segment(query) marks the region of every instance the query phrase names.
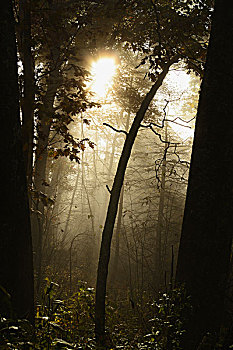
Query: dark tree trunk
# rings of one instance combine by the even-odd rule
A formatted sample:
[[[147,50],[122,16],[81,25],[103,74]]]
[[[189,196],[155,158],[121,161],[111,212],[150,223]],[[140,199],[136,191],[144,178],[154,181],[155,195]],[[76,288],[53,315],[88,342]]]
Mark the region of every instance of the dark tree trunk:
[[[43,183],[46,179],[46,168],[48,153],[48,147],[51,122],[54,110],[53,106],[56,93],[60,83],[59,67],[57,61],[55,61],[55,67],[51,67],[51,72],[49,76],[47,84],[48,84],[47,90],[45,95],[43,98],[43,104],[39,113],[39,117],[41,125],[39,132],[39,138],[37,146],[36,155],[35,168],[34,183],[36,191],[44,193],[45,191],[45,187]],[[42,251],[44,228],[44,206],[42,202],[38,202],[36,208],[36,213],[33,217],[33,232],[32,230],[33,238],[33,246],[35,253],[35,260],[36,282],[36,291],[38,295],[40,288],[41,284],[42,272],[42,257],[43,253]]]
[[[107,215],[102,235],[102,239],[99,260],[97,275],[96,292],[95,315],[95,333],[98,344],[104,342],[105,334],[105,305],[106,287],[110,254],[110,250],[112,237],[117,211],[120,194],[126,168],[137,133],[149,105],[167,74],[170,66],[177,60],[177,58],[173,61],[169,62],[161,73],[149,92],[144,99],[139,110],[136,115],[126,138],[121,156],[119,162],[113,185],[111,192]]]
[[[112,267],[112,271],[109,284],[110,283],[112,288],[116,287],[115,286],[115,281],[117,280],[118,276],[119,259],[120,251],[120,240],[122,228],[122,216],[123,212],[124,192],[124,182],[122,185],[119,201],[118,215],[117,220],[115,234],[115,249]],[[126,123],[125,127],[125,131],[128,132],[129,130],[130,117],[130,113],[127,113]],[[109,169],[112,169],[112,164],[110,164]],[[120,119],[122,119],[123,115],[123,111],[122,110],[122,115]],[[117,132],[114,137],[114,141],[117,134]],[[114,145],[114,151],[115,149],[115,143]],[[117,296],[117,290],[115,295]]]
[[[233,9],[233,5],[229,1],[217,0],[213,18],[212,27],[203,82],[201,87],[190,172],[186,204],[177,267],[177,282],[185,283],[188,293],[192,295],[193,311],[184,343],[184,349],[195,349],[203,336],[207,331],[212,332],[218,331],[223,315],[224,298],[229,267],[233,227],[233,119]]]
[[[31,48],[32,45],[31,40],[31,0],[20,0],[19,5],[19,21],[20,19],[18,34],[18,43],[19,51],[23,66],[23,74],[22,111],[22,137],[24,158],[28,183],[29,185],[31,182],[32,173],[33,153],[33,147],[34,125],[34,105],[35,93],[34,70],[34,65]]]
[[[111,270],[111,275],[110,280],[111,288],[114,288],[115,290],[116,284],[115,286],[115,281],[117,281],[118,275],[119,260],[120,252],[120,239],[122,227],[121,221],[122,222],[123,207],[124,191],[124,183],[122,186],[120,195],[118,213],[116,226],[115,233],[115,248],[112,266]],[[115,295],[117,295],[117,290]]]
[[[54,66],[50,67],[51,71],[48,78],[47,85],[47,90],[44,96],[42,101],[43,103],[39,112],[40,125],[39,132],[39,138],[36,151],[35,172],[34,182],[35,184],[36,190],[44,192],[43,182],[46,176],[46,167],[48,152],[47,148],[49,143],[49,138],[51,123],[54,111],[54,102],[58,87],[60,86],[61,80],[59,70],[60,67],[56,60]]]
[[[0,196],[2,204],[0,212],[0,284],[11,296],[13,310],[16,316],[21,318],[26,317],[33,322],[33,278],[32,255],[31,235],[25,170],[24,165],[21,139],[19,109],[19,97],[17,75],[17,66],[16,43],[14,27],[14,19],[13,15],[12,2],[8,0],[2,0],[0,4],[0,92],[0,119],[1,117],[0,140],[1,144],[0,151],[0,162],[1,166],[0,177]]]

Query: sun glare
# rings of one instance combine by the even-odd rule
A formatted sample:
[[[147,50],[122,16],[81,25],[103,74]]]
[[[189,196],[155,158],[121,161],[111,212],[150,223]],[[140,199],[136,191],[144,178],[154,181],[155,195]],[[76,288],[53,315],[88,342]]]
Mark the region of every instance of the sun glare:
[[[92,90],[100,97],[104,97],[108,91],[111,86],[114,75],[116,71],[116,67],[115,58],[105,57],[93,62],[92,64],[91,71],[93,77]]]
[[[182,115],[182,110],[179,108],[182,106],[181,101],[188,97],[188,92],[190,88],[190,84],[191,76],[183,70],[171,70],[168,74],[167,79],[167,83],[170,87],[171,90],[175,91],[174,100],[177,99],[177,103],[169,103],[168,108],[167,114],[169,119],[174,120],[175,118],[176,122],[174,123],[170,122],[170,125],[177,134],[184,140],[188,139],[189,137],[193,137],[194,129],[194,121],[190,124],[184,121],[187,119],[188,120],[192,119],[193,115],[187,117],[186,115]],[[181,119],[178,118],[181,117]]]

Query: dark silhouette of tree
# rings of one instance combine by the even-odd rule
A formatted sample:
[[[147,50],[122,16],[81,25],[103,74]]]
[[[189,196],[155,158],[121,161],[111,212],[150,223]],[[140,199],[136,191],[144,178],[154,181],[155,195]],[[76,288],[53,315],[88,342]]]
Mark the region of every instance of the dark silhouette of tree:
[[[16,43],[14,27],[14,18],[13,14],[12,1],[3,0],[0,6],[0,47],[1,51],[0,62],[0,82],[1,86],[0,103],[0,116],[1,120],[0,137],[1,142],[0,153],[1,170],[0,175],[0,192],[2,203],[0,214],[0,284],[11,296],[13,315],[20,317],[26,317],[33,321],[33,284],[32,251],[29,212],[27,194],[26,177],[24,165],[21,138],[19,107]]]
[[[233,167],[232,149],[233,145],[233,101],[232,97],[233,85],[233,49],[232,45],[233,35],[232,23],[233,19],[232,5],[230,6],[229,2],[217,0],[215,7],[204,75],[201,89],[194,140],[189,181],[178,261],[176,281],[185,284],[188,292],[192,296],[193,311],[188,324],[188,330],[185,337],[184,344],[185,349],[196,349],[203,336],[208,332],[216,333],[221,323],[224,309],[224,297],[226,290],[231,250],[233,219],[232,213],[233,207],[233,179],[232,175]]]
[[[29,185],[31,182],[32,173],[33,157],[33,147],[34,125],[34,120],[35,90],[34,67],[34,61],[32,53],[31,21],[31,0],[23,0],[18,3],[19,8],[19,12],[17,29],[16,33],[17,37],[18,49],[22,63],[23,67],[22,88],[21,105],[22,113],[22,138],[24,158],[28,183]]]
[[[133,145],[141,123],[150,103],[161,85],[167,74],[171,65],[178,60],[178,56],[174,56],[173,60],[169,61],[144,99],[135,117],[131,127],[127,134],[122,153],[119,162],[111,192],[105,225],[103,230],[100,254],[97,274],[96,295],[95,324],[95,331],[97,342],[104,342],[105,324],[105,306],[106,286],[108,271],[108,267],[110,256],[110,248],[114,225],[116,217],[119,199],[126,169]]]
[[[96,292],[95,319],[95,333],[97,342],[104,343],[105,333],[105,304],[106,286],[111,242],[121,189],[123,182],[125,172],[134,142],[141,124],[149,105],[163,82],[171,66],[183,59],[188,69],[194,69],[197,73],[202,72],[202,58],[205,58],[205,46],[200,38],[203,38],[208,31],[208,9],[206,14],[206,4],[200,7],[195,3],[195,7],[188,4],[183,7],[178,1],[173,1],[168,3],[151,1],[153,6],[148,6],[148,1],[143,1],[135,6],[135,2],[126,2],[127,13],[123,18],[121,28],[119,25],[117,29],[121,41],[127,41],[127,47],[134,51],[141,51],[144,55],[141,65],[148,63],[149,67],[148,76],[154,84],[143,100],[137,112],[131,127],[127,135],[119,162],[111,193],[106,219],[103,231],[97,275]]]

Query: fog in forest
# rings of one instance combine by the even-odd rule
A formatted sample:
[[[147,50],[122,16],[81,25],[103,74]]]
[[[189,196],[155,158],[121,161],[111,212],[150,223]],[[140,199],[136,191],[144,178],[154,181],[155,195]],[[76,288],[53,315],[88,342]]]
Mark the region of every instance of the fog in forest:
[[[167,350],[233,349],[233,261],[232,257],[233,197],[233,133],[233,89],[232,10],[221,0],[100,0],[96,1],[78,0],[2,0],[0,10],[0,116],[1,120],[0,137],[0,196],[3,203],[0,213],[0,349],[33,350],[84,349]]]
[[[55,279],[66,290],[72,293],[80,281],[85,281],[89,287],[94,287],[102,233],[112,185],[125,138],[141,102],[151,85],[146,73],[148,68],[144,66],[135,67],[140,64],[140,55],[131,53],[126,55],[114,52],[107,55],[101,54],[87,58],[89,74],[87,88],[98,107],[89,108],[78,116],[74,115],[69,126],[69,132],[82,143],[78,151],[79,161],[70,161],[69,157],[59,157],[59,139],[56,135],[51,134],[52,140],[47,163],[47,179],[45,188],[53,202],[47,206],[45,212],[44,235],[42,262],[42,275]],[[115,298],[119,295],[142,306],[144,293],[156,295],[158,291],[171,289],[174,284],[175,270],[185,199],[198,96],[199,80],[194,74],[187,74],[181,64],[177,64],[170,72],[149,108],[141,126],[132,151],[121,192],[113,237],[109,270],[109,293],[113,293]]]

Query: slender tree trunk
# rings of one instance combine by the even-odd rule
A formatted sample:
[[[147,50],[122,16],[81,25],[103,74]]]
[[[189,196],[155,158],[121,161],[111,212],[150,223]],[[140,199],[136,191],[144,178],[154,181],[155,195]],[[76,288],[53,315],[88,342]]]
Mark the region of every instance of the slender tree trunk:
[[[111,242],[117,211],[120,194],[125,172],[134,142],[141,123],[150,103],[161,85],[169,70],[169,68],[177,59],[176,57],[174,61],[170,61],[158,77],[158,78],[144,99],[139,110],[136,115],[131,127],[127,135],[119,162],[113,185],[111,192],[107,215],[102,236],[101,246],[99,260],[97,275],[96,293],[95,312],[95,334],[98,343],[104,342],[105,334],[105,306],[106,286],[110,253]]]
[[[162,253],[162,234],[164,226],[164,210],[165,194],[166,172],[166,150],[167,144],[165,144],[164,155],[164,157],[162,163],[161,185],[159,201],[158,216],[156,234],[156,241],[155,262],[155,270],[156,268],[155,278],[156,290],[159,291],[163,282],[163,274]],[[167,126],[165,126],[165,140],[167,143]]]
[[[93,271],[95,270],[94,265],[95,258],[93,257],[95,256],[94,251],[96,237],[95,234],[95,218],[93,214],[92,204],[91,201],[87,186],[85,182],[86,180],[85,170],[84,157],[84,152],[82,152],[81,161],[81,168],[82,174],[81,172],[82,180],[82,186],[84,189],[86,197],[88,207],[89,211],[88,218],[91,222],[91,229],[86,239],[89,240],[88,248],[86,256],[87,262],[87,272],[89,276],[89,281],[91,280],[93,275]],[[83,122],[81,119],[81,135],[82,139],[85,139],[84,135]]]
[[[32,171],[33,155],[34,121],[34,105],[35,93],[34,70],[34,65],[31,48],[32,44],[31,35],[31,0],[20,0],[19,5],[19,17],[20,19],[18,35],[19,51],[23,66],[23,74],[22,111],[22,133],[23,147],[24,159],[28,181],[28,184],[31,184]]]
[[[54,61],[55,68],[52,67],[50,75],[48,79],[48,86],[47,91],[43,99],[43,104],[39,113],[39,117],[41,124],[39,132],[39,138],[37,146],[36,155],[35,167],[34,184],[36,191],[44,193],[45,189],[42,182],[46,180],[46,168],[48,153],[47,147],[49,142],[49,136],[51,123],[51,119],[53,112],[53,106],[56,93],[60,83],[59,74],[59,69],[58,62]],[[41,283],[42,271],[42,250],[44,227],[44,220],[43,216],[44,212],[44,208],[43,204],[39,201],[35,209],[36,209],[35,213],[40,213],[34,215],[33,220],[33,244],[35,252],[35,269],[37,276],[37,282],[36,289],[37,293],[39,292]]]
[[[229,1],[217,0],[214,13],[205,69],[200,95],[193,148],[188,188],[178,260],[176,280],[181,283],[185,283],[188,292],[192,297],[193,311],[184,341],[184,349],[196,349],[201,339],[206,332],[217,332],[221,323],[223,314],[224,298],[229,268],[233,227],[233,156],[233,44],[233,6]]]
[[[60,84],[59,69],[59,65],[55,63],[55,67],[51,67],[51,72],[47,83],[48,85],[46,93],[43,99],[43,103],[40,109],[39,114],[40,123],[41,123],[39,130],[39,138],[36,150],[35,175],[34,179],[36,190],[40,191],[44,188],[42,184],[45,179],[45,175],[47,158],[48,154],[47,149],[49,142],[49,136],[51,124],[51,119],[53,115],[54,109],[54,101],[57,90]]]
[[[114,283],[118,273],[119,260],[120,244],[121,229],[122,223],[123,204],[124,200],[124,182],[122,185],[120,196],[118,214],[115,235],[115,251],[113,263],[111,278],[111,286],[114,287]],[[125,130],[127,133],[129,129],[130,115],[130,111],[129,113],[128,111],[126,121]],[[113,168],[112,167],[112,164],[110,164],[109,169]],[[121,120],[122,120],[123,114],[123,112],[120,119]],[[114,144],[114,153],[115,151],[115,143]],[[114,136],[114,140],[115,142],[115,137]],[[115,136],[117,135],[116,133]]]
[[[10,294],[13,308],[14,316],[22,318],[27,318],[33,322],[33,276],[32,251],[29,209],[28,204],[26,178],[25,169],[23,159],[19,107],[19,94],[18,87],[16,41],[14,27],[14,21],[12,1],[6,0],[0,1],[0,49],[1,53],[0,58],[0,119],[1,123],[0,134],[0,162],[1,166],[0,177],[0,195],[2,203],[0,215],[0,285]],[[4,305],[0,304],[0,313],[2,313]]]
[[[120,196],[118,214],[116,228],[114,235],[115,235],[115,249],[113,262],[112,266],[112,270],[111,277],[110,279],[112,288],[114,288],[116,278],[117,278],[119,262],[120,242],[121,229],[122,215],[123,209],[124,189],[124,185],[123,183]]]
[[[107,176],[107,180],[106,182],[109,187],[112,182],[112,169],[114,161],[116,145],[117,135],[117,133],[115,133],[114,136],[112,143],[112,148],[110,158],[108,161],[107,154],[109,147],[107,142],[106,149],[106,154],[104,162],[104,164],[107,164],[109,160],[109,163]],[[105,188],[104,196],[103,200],[103,204],[101,212],[102,214],[100,217],[100,221],[99,221],[101,225],[103,224],[106,213],[107,208],[107,204],[109,195],[107,188]],[[104,168],[103,171],[104,173]]]
[[[78,168],[78,173],[77,173],[74,187],[71,199],[68,213],[66,221],[65,230],[64,228],[64,233],[63,237],[66,238],[67,234],[70,221],[71,214],[74,202],[74,199],[77,192],[79,178],[80,174],[80,170]]]

